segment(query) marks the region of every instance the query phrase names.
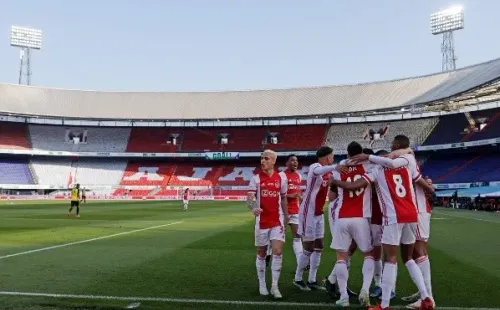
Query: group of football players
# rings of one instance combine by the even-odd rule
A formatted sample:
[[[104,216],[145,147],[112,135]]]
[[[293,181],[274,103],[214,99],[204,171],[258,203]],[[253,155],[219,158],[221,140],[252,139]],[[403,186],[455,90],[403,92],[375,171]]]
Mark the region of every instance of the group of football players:
[[[293,248],[296,258],[297,266],[293,284],[303,291],[324,290],[337,299],[336,306],[346,307],[350,305],[349,296],[357,295],[361,305],[377,310],[389,308],[390,300],[394,298],[397,273],[397,249],[401,248],[401,258],[419,292],[402,299],[409,302],[408,308],[421,309],[432,309],[436,306],[432,294],[430,262],[427,251],[431,209],[427,198],[434,190],[431,179],[423,178],[407,137],[400,134],[393,139],[391,152],[381,151],[375,153],[369,149],[365,149],[357,142],[350,143],[347,150],[348,158],[335,165],[333,150],[325,145],[316,152],[317,162],[309,167],[306,189],[301,191],[302,178],[298,170],[298,158],[293,155],[288,156],[285,171],[276,172],[277,153],[267,149],[261,155],[261,171],[251,179],[246,205],[256,218],[255,231],[255,245],[257,249],[256,265],[260,295],[271,295],[278,299],[282,298],[278,285],[282,264],[282,252],[285,240],[285,226],[290,225],[293,238]],[[324,245],[324,206],[328,196],[329,200],[328,216],[332,238],[331,248],[336,251],[336,262],[330,275],[322,283],[317,281],[317,274]],[[364,258],[362,267],[363,283],[358,295],[347,287],[351,255],[358,250]],[[271,267],[272,283],[269,291],[266,282],[266,258]],[[369,297],[380,298],[381,302],[372,307]],[[303,281],[303,274],[308,268],[309,272],[307,281]]]

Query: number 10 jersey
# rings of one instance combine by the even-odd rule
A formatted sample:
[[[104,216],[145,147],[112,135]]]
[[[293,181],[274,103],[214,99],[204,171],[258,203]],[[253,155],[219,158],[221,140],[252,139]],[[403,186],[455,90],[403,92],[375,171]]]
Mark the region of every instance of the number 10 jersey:
[[[337,204],[338,206],[335,211],[335,219],[348,218],[370,218],[372,213],[372,186],[368,185],[367,187],[352,191],[338,188],[338,199]],[[348,182],[354,182],[364,177],[368,178],[367,173],[377,166],[367,162],[358,165],[348,166],[349,172],[340,173],[334,170],[333,179]]]

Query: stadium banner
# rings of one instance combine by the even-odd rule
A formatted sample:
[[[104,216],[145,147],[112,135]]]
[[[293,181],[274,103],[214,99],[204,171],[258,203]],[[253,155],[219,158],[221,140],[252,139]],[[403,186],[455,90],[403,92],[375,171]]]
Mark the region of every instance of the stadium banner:
[[[204,158],[208,160],[224,160],[237,159],[241,157],[260,157],[261,152],[216,152],[194,153],[185,153],[181,152],[177,153],[149,153],[127,152],[80,152],[58,151],[32,150],[0,149],[0,154],[19,155],[45,156],[78,157],[117,157],[128,158],[132,157],[153,158]],[[287,156],[291,154],[298,156],[315,156],[315,151],[289,151],[285,152],[277,152],[277,156]],[[345,155],[347,151],[340,151],[336,150],[334,154],[341,155]]]
[[[471,183],[453,183],[451,184],[435,184],[434,187],[439,190],[444,189],[460,189],[469,188],[471,187]]]
[[[434,145],[420,146],[416,146],[414,147],[415,151],[419,151],[440,150],[448,149],[461,148],[472,147],[486,145],[500,144],[500,138],[496,138],[492,139],[487,139],[474,141],[455,143],[446,144]]]
[[[205,159],[208,160],[226,160],[239,159],[240,155],[238,152],[209,152],[205,153]]]

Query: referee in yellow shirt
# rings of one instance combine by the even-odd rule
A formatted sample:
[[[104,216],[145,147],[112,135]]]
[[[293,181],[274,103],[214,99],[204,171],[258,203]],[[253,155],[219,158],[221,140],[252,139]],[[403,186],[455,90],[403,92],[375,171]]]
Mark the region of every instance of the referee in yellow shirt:
[[[80,201],[80,195],[81,193],[80,188],[80,184],[76,184],[76,186],[75,187],[71,189],[71,204],[67,215],[70,216],[74,206],[75,208],[76,206],[76,217],[80,217],[79,207]]]

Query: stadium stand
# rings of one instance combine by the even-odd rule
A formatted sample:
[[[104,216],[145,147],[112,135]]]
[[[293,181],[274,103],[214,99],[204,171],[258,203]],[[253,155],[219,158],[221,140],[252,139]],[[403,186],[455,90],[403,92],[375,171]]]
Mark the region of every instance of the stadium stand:
[[[27,160],[22,159],[6,158],[0,158],[0,184],[34,184],[34,180]]]
[[[115,185],[132,186],[139,186],[160,187],[163,189],[156,195],[162,195],[164,186],[177,186],[186,187],[190,186],[213,187],[242,186],[247,186],[251,178],[258,169],[257,165],[231,164],[211,163],[182,163],[146,162],[137,162],[133,161],[128,163],[121,179],[114,183]],[[305,166],[298,171],[303,175],[304,183],[307,174],[308,166]],[[280,166],[279,171],[285,168]],[[78,181],[82,180],[79,176]]]
[[[211,167],[195,167],[189,164],[177,164],[173,172],[169,177],[168,185],[177,186],[214,186],[213,180],[208,179],[207,176],[210,171],[217,170],[218,168],[217,166]]]
[[[203,127],[197,128],[132,128],[127,150],[129,152],[164,152],[187,151],[238,151],[261,150],[268,147],[278,150],[312,150],[316,149],[324,143],[327,125],[287,125],[289,126],[218,128]],[[176,146],[169,142],[169,139],[172,134],[178,135]],[[278,144],[272,144],[270,140],[269,136],[274,136],[278,137]],[[220,137],[228,137],[228,144],[220,144]]]
[[[327,125],[293,125],[295,126],[268,127],[268,134],[276,133],[278,138],[278,144],[272,144],[268,143],[263,146],[268,147],[278,151],[295,150],[315,150],[324,144],[328,127]]]
[[[433,130],[438,122],[438,118],[425,118],[423,119],[414,119],[410,120],[385,123],[351,124],[344,124],[332,125],[327,133],[326,144],[331,146],[335,150],[346,150],[349,143],[353,141],[357,141],[361,143],[363,147],[370,147],[368,139],[363,140],[365,133],[369,127],[377,130],[388,125],[390,125],[384,139],[376,140],[371,148],[390,149],[391,142],[396,134],[403,134],[409,136],[412,144],[421,144]]]
[[[55,158],[39,158],[31,160],[31,164],[38,178],[39,184],[48,184],[56,186],[68,186],[69,184],[80,183],[85,186],[100,185],[118,185],[122,177],[124,171],[127,164],[127,160],[92,159],[81,159],[76,160]]]
[[[238,151],[261,150],[263,146],[263,141],[266,134],[266,129],[263,127],[242,127],[238,128],[188,128],[184,129],[183,134],[182,151],[216,151],[225,150]],[[219,143],[219,139],[223,135],[228,137],[228,144],[224,145]]]
[[[0,122],[0,149],[30,149],[31,147],[28,137],[28,127],[24,124],[20,123]]]
[[[452,114],[454,115],[445,116],[440,119],[437,125],[433,131],[429,136],[424,143],[424,145],[430,145],[443,144],[452,142],[457,142],[461,140],[464,128],[466,128],[468,124],[467,120],[464,114]]]
[[[428,175],[437,183],[455,183],[478,182],[500,181],[500,174],[498,173],[500,168],[500,154],[496,153],[488,154],[466,154],[454,153],[453,156],[442,154],[437,154],[432,156],[426,160],[422,168],[423,174]]]
[[[255,166],[237,167],[227,166],[221,174],[218,180],[217,184],[221,186],[245,186],[249,184],[250,180],[257,171],[257,167]]]
[[[150,162],[130,161],[127,165],[122,177],[121,181],[118,183],[121,185],[131,185],[164,186],[168,184],[170,177],[175,170],[175,165],[167,163],[157,162]]]
[[[127,147],[127,152],[177,152],[177,145],[180,143],[180,139],[175,145],[170,142],[169,139],[172,134],[177,134],[181,132],[174,128],[145,128],[135,127],[131,129],[129,141]]]
[[[74,175],[72,171],[71,163],[72,163],[71,159],[65,158],[36,158],[31,160],[31,165],[33,168],[34,173],[37,177],[39,184],[43,184],[57,186],[68,186],[71,182],[70,178],[70,174]]]
[[[59,151],[102,152],[125,152],[130,134],[130,128],[106,127],[87,127],[89,128],[80,127],[50,126],[46,125],[29,125],[30,138],[33,149]],[[78,137],[81,143],[75,144],[70,141],[72,137]]]
[[[464,113],[453,114],[440,117],[438,124],[425,141],[423,145],[434,145],[439,144],[454,143],[462,141],[470,141],[500,137],[500,109],[488,109],[490,110],[476,111],[470,113],[475,120],[482,121],[487,121],[487,126],[478,132],[472,132],[469,134],[465,131],[469,126],[469,121]]]
[[[121,180],[127,164],[127,160],[116,159],[112,160],[106,159],[80,159],[77,161],[73,161],[74,172],[73,183],[81,183],[87,185],[117,185]]]
[[[471,136],[466,140],[469,141],[480,140],[485,139],[496,138],[500,137],[500,109],[492,109],[494,110],[482,111],[478,111],[471,113],[475,119],[480,120],[485,120],[486,122],[485,126],[480,130],[476,132],[472,132]]]
[[[0,184],[39,184],[63,187],[76,183],[80,183],[84,186],[100,186],[123,187],[114,190],[114,195],[174,195],[177,191],[168,187],[209,187],[218,189],[219,193],[233,195],[243,190],[238,186],[247,186],[252,176],[258,169],[258,164],[252,161],[247,163],[233,162],[199,162],[187,163],[183,162],[169,163],[158,161],[132,161],[128,162],[124,159],[116,160],[92,158],[87,159],[53,158],[34,158],[29,163],[24,159],[1,158],[0,163]],[[469,153],[462,153],[456,150],[451,157],[448,153],[435,153],[425,156],[418,156],[417,160],[422,168],[423,174],[431,177],[435,183],[455,183],[500,181],[500,156],[499,152]],[[310,162],[302,160],[299,171],[302,175],[304,185]],[[340,156],[335,157],[337,162],[344,158]],[[278,170],[282,170],[286,167],[280,166]]]

